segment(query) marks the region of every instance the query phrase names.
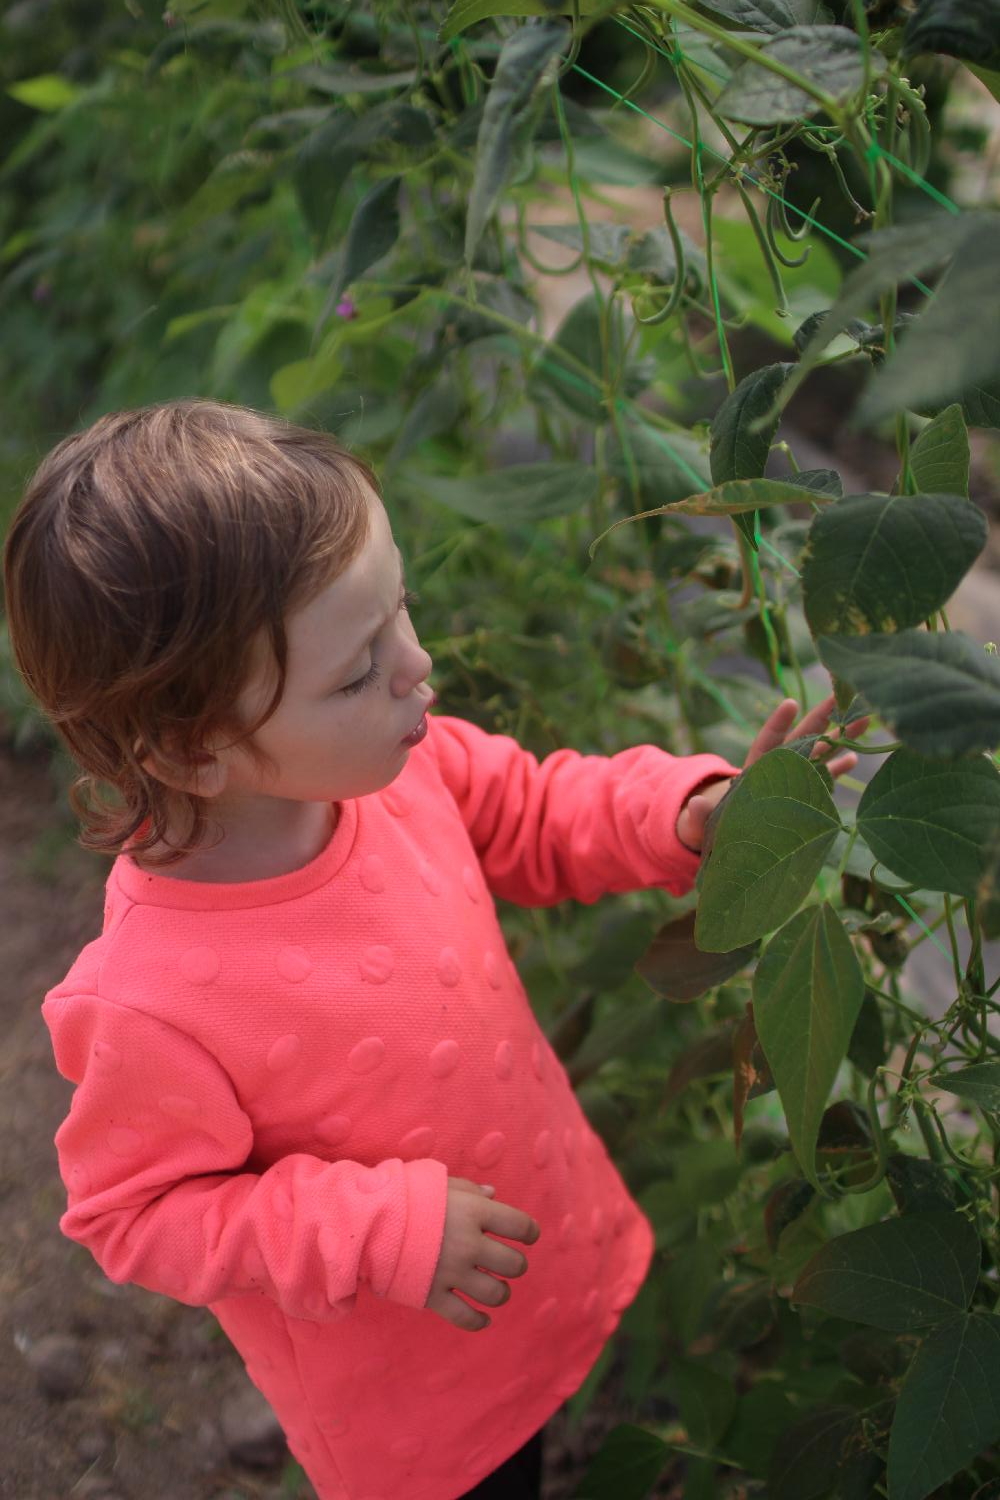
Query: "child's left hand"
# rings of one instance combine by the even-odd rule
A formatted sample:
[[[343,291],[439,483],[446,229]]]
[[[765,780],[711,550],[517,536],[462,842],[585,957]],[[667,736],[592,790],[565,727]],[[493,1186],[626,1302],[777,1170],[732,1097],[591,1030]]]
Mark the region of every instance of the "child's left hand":
[[[744,770],[769,751],[795,739],[822,732],[828,722],[836,699],[832,695],[806,714],[795,728],[790,728],[800,708],[796,700],[786,699],[772,712],[750,747],[744,763]],[[700,852],[706,823],[710,814],[726,794],[734,778],[730,775],[704,787],[685,802],[677,821],[676,830],[679,841],[695,852]],[[857,765],[858,756],[852,752],[835,753],[828,744],[818,743],[814,748],[810,758],[821,759],[831,756],[825,767],[835,779]],[[870,718],[866,716],[852,722],[843,733],[854,739],[863,734],[870,724]]]

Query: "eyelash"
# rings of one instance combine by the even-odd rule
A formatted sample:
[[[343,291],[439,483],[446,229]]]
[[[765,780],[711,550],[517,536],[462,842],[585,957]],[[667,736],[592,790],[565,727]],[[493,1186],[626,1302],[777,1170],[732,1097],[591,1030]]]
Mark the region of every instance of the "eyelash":
[[[344,687],[341,691],[348,695],[360,692],[375,682],[381,673],[377,664],[373,661],[369,670],[363,677]],[[411,591],[405,592],[400,604],[400,609],[408,612],[411,606],[419,601],[419,595]]]

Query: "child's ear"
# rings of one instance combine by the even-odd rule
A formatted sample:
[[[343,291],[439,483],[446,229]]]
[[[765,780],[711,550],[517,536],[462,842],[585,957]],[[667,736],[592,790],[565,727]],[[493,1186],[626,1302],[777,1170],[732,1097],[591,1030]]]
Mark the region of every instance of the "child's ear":
[[[206,798],[216,797],[222,792],[228,780],[229,766],[226,760],[203,749],[196,753],[195,764],[183,763],[179,759],[171,760],[164,751],[153,751],[140,756],[140,763],[149,775],[175,790]],[[138,754],[142,746],[137,742],[135,749]]]

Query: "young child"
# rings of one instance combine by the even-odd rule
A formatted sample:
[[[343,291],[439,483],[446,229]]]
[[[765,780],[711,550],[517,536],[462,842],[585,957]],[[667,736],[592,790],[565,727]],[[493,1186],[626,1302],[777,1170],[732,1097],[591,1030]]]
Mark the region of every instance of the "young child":
[[[654,1240],[534,1018],[495,917],[493,895],[531,907],[656,886],[678,895],[692,888],[705,818],[738,771],[715,754],[674,757],[648,744],[606,757],[559,750],[540,763],[511,740],[443,715],[429,718],[431,661],[411,624],[401,558],[372,472],[329,437],[244,408],[207,401],[180,401],[109,415],[57,445],[32,477],[4,549],[8,623],[19,669],[82,770],[71,794],[85,848],[113,855],[102,929],[43,1003],[59,1071],[77,1087],[55,1141],[68,1200],[61,1231],[89,1249],[106,1275],[212,1311],[270,1404],[321,1500],[519,1500],[538,1495],[541,1427],[583,1381],[647,1274]],[[798,706],[786,699],[757,736],[748,761],[785,740]],[[795,732],[817,732],[832,711],[828,699]],[[855,764],[850,752],[828,763],[835,775]]]

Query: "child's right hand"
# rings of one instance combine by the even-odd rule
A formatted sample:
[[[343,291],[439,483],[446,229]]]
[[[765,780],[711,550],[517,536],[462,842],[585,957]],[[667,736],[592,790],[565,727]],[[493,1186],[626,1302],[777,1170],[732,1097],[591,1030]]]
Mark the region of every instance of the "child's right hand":
[[[497,1307],[510,1298],[510,1285],[496,1277],[519,1277],[527,1270],[527,1259],[522,1253],[489,1237],[494,1234],[532,1245],[539,1237],[540,1227],[527,1213],[490,1199],[494,1189],[449,1176],[446,1216],[442,1245],[426,1306],[461,1330],[478,1331],[489,1326],[491,1319],[455,1295],[456,1291],[486,1306]]]

